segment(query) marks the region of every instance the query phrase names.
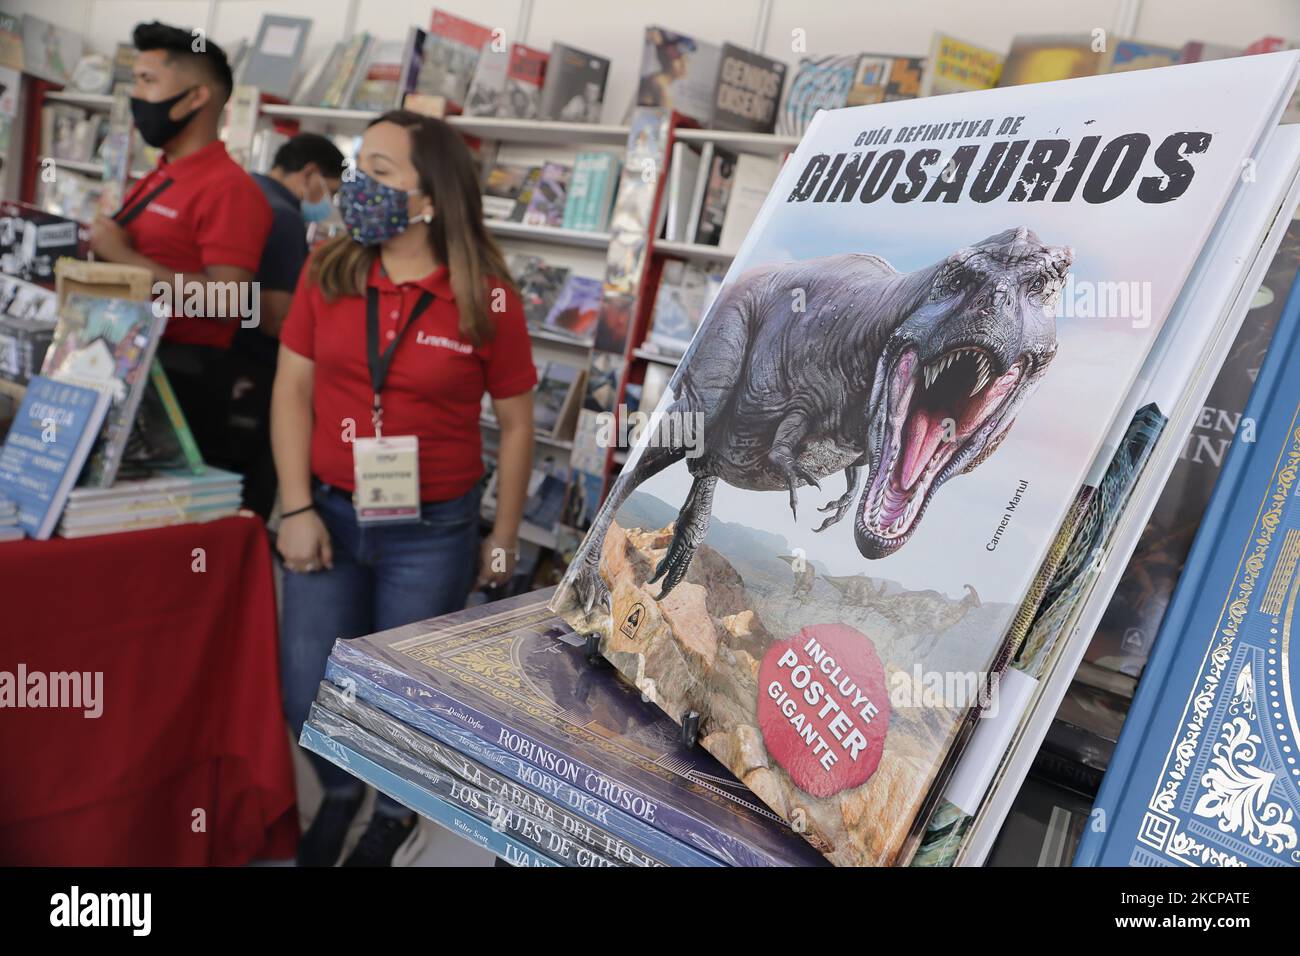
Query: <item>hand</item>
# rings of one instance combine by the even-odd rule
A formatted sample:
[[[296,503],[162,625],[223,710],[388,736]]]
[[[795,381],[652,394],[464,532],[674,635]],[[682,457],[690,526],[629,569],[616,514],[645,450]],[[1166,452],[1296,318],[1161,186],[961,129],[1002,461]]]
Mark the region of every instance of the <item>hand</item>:
[[[476,589],[486,586],[491,587],[498,587],[507,583],[513,575],[517,564],[517,541],[512,541],[508,546],[498,541],[494,533],[483,540],[481,550],[479,575],[475,585]]]
[[[107,216],[97,215],[92,225],[90,243],[91,250],[98,258],[108,261],[121,261],[132,249],[130,236],[125,229]]]
[[[278,530],[276,546],[287,571],[299,573],[307,573],[332,568],[332,551],[329,533],[316,511],[305,511],[283,520]]]

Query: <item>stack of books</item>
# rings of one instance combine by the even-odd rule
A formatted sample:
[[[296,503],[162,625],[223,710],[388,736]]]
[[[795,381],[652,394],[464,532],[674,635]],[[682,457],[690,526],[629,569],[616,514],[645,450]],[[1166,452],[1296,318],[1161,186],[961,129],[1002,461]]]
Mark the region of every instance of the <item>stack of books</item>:
[[[4,542],[21,539],[24,535],[18,521],[18,511],[16,503],[7,497],[0,496],[0,542]]]
[[[235,514],[240,509],[242,498],[242,475],[207,466],[203,474],[196,475],[184,468],[161,469],[151,476],[143,479],[119,480],[107,487],[78,487],[70,493],[58,529],[59,536],[73,538],[213,520]]]
[[[543,590],[363,638],[336,643],[300,741],[305,746],[453,832],[520,866],[754,866],[823,865],[821,856],[701,748],[684,746],[679,728],[612,671],[588,662],[582,639],[546,609],[552,591]]]

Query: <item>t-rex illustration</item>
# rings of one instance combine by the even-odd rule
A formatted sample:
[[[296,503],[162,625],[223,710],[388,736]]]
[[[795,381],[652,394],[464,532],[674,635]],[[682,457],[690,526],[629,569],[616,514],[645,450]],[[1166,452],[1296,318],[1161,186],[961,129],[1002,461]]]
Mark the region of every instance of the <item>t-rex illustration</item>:
[[[1045,246],[1031,230],[1011,228],[914,272],[900,273],[875,255],[845,254],[750,269],[724,289],[670,385],[672,401],[663,420],[702,419],[703,448],[687,464],[694,481],[675,524],[674,538],[650,582],[662,579],[660,600],[681,581],[708,528],[716,481],[749,490],[784,490],[797,518],[797,489],[843,471],[847,491],[819,510],[830,513],[816,530],[836,524],[852,506],[865,468],[868,478],[856,509],[854,532],[857,548],[868,560],[886,557],[910,540],[936,490],[952,477],[977,467],[1002,441],[1019,407],[1049,366],[1057,347],[1053,308],[1073,258],[1072,249]],[[571,569],[569,584],[586,612],[610,598],[599,571],[603,540],[617,510],[635,488],[687,455],[684,442],[651,440],[620,476]]]

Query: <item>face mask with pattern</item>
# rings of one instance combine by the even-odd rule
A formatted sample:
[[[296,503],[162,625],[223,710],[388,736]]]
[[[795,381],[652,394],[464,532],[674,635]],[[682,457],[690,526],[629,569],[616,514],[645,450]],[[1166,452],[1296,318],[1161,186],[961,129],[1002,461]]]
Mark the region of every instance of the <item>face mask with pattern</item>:
[[[402,233],[411,222],[420,221],[429,222],[432,217],[428,214],[413,218],[409,216],[409,193],[378,181],[358,169],[353,171],[353,178],[343,182],[337,197],[342,217],[353,240],[367,246],[378,245]]]

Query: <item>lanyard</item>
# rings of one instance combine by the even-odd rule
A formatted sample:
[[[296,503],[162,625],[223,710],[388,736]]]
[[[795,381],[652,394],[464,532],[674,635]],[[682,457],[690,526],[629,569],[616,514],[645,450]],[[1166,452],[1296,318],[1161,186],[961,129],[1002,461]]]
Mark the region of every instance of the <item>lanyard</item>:
[[[173,184],[174,180],[165,177],[160,184],[146,194],[141,200],[129,204],[125,203],[111,218],[121,226],[125,227],[143,212],[146,207],[163,192]]]
[[[432,302],[434,296],[426,290],[419,298],[406,321],[400,328],[388,348],[382,354],[379,349],[379,292],[372,286],[367,288],[367,304],[366,321],[368,362],[373,391],[372,422],[376,437],[381,437],[382,421],[381,393],[396,349],[407,329],[413,325]]]

